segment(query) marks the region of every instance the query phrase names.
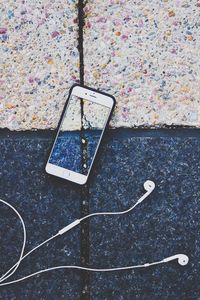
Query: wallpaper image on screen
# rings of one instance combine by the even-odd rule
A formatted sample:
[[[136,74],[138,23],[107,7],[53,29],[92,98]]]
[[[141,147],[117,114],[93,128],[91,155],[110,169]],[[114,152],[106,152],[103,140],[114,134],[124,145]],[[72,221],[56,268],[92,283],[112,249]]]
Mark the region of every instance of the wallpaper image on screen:
[[[69,101],[61,124],[59,130],[49,161],[49,163],[56,165],[63,168],[68,169],[72,171],[86,174],[83,172],[82,157],[82,143],[87,149],[88,156],[87,159],[87,172],[90,167],[102,133],[102,131],[109,116],[110,108],[105,106],[88,100],[82,99],[76,96],[72,95]]]

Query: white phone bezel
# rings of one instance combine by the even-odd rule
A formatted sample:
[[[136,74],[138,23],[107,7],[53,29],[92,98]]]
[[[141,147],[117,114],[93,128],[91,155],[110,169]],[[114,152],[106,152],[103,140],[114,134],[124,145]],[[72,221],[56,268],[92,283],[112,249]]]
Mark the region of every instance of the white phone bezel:
[[[114,105],[114,99],[110,96],[105,95],[98,92],[85,87],[78,86],[74,86],[72,90],[70,96],[74,95],[87,100],[93,102],[103,105],[110,108],[110,111],[106,120],[97,146],[87,175],[84,175],[80,173],[75,172],[71,170],[60,167],[50,163],[49,162],[53,149],[62,125],[62,122],[65,115],[65,113],[64,114],[60,123],[60,125],[49,156],[45,169],[47,173],[56,176],[82,185],[86,183],[92,167],[95,158],[106,127],[106,125],[110,116],[110,114]],[[65,109],[65,112],[67,111],[68,103]]]

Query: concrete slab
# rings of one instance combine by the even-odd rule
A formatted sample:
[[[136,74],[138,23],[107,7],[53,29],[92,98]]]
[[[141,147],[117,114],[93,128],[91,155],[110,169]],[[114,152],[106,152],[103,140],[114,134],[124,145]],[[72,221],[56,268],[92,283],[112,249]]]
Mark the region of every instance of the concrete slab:
[[[0,34],[1,47],[0,52],[1,59],[0,78],[1,93],[0,98],[0,128],[6,127],[12,130],[19,130],[38,129],[55,128],[59,119],[64,104],[66,100],[65,95],[72,83],[79,81],[79,53],[77,49],[78,41],[77,1],[67,1],[62,0],[54,1],[12,1],[8,0],[1,3],[0,19],[1,17]]]
[[[117,105],[112,122],[112,127],[131,127],[140,126],[151,127],[169,125],[175,125],[200,126],[199,84],[198,65],[198,48],[200,44],[198,31],[199,5],[196,1],[165,1],[99,0],[88,0],[85,7],[84,48],[85,74],[85,83],[91,86],[97,87],[116,96]]]
[[[66,181],[60,180],[47,175],[44,170],[45,163],[52,138],[52,134],[45,136],[32,133],[32,135],[28,135],[12,136],[12,140],[6,137],[1,137],[0,142],[0,162],[1,166],[0,175],[0,197],[15,206],[19,211],[24,219],[27,230],[27,242],[26,253],[30,250],[46,239],[57,233],[56,232],[80,216],[80,189]],[[80,287],[80,273],[72,270],[67,271],[59,270],[44,274],[14,285],[0,288],[0,299],[65,299],[78,299]],[[58,238],[39,249],[29,257],[25,259],[17,272],[12,279],[16,279],[45,268],[66,264],[80,264],[80,227],[63,236]],[[1,246],[0,257],[1,257],[0,264],[1,274],[14,264],[18,258],[23,239],[21,224],[10,210],[2,204],[0,204],[1,209],[0,212],[1,234],[0,241]]]
[[[90,179],[87,200],[90,204],[90,212],[115,211],[128,208],[144,193],[143,182],[148,179],[154,180],[157,186],[153,194],[132,212],[122,217],[97,217],[90,220],[90,267],[110,267],[151,262],[178,253],[189,254],[190,260],[188,267],[181,267],[174,262],[160,266],[132,271],[113,273],[91,273],[89,285],[92,299],[182,299],[197,299],[199,294],[199,240],[199,179],[200,144],[197,131],[170,131],[142,131],[120,129],[110,131],[105,139]],[[55,233],[64,226],[80,216],[81,188],[65,181],[45,175],[44,167],[53,133],[30,133],[1,134],[0,145],[1,155],[0,196],[18,208],[26,223],[28,239],[27,251]],[[48,273],[9,287],[1,288],[1,298],[6,299],[33,299],[62,298],[78,299],[80,295],[80,284],[85,272],[73,271],[60,271]],[[68,234],[51,242],[25,260],[13,278],[24,276],[43,268],[63,264],[80,264],[80,239],[82,235],[78,227]],[[22,240],[21,227],[14,215],[1,204],[0,220],[2,233],[1,238],[1,271],[6,271],[17,259]],[[96,140],[94,132],[87,148],[88,160],[93,154]]]
[[[123,216],[96,217],[90,220],[90,266],[100,268],[123,266],[152,262],[179,253],[186,253],[190,258],[189,266],[183,267],[174,262],[159,266],[131,271],[123,271],[116,273],[91,273],[91,299],[114,299],[198,299],[200,292],[199,282],[200,278],[199,267],[200,253],[199,244],[200,240],[199,229],[200,206],[199,201],[200,194],[199,189],[200,180],[199,176],[200,160],[200,142],[198,137],[178,136],[148,136],[139,137],[132,131],[121,130],[119,134],[114,131],[107,140],[108,144],[104,149],[101,154],[95,170],[90,188],[90,212],[125,210],[135,203],[140,196],[144,194],[143,184],[146,179],[155,180],[156,188],[152,195],[148,198],[132,212]]]

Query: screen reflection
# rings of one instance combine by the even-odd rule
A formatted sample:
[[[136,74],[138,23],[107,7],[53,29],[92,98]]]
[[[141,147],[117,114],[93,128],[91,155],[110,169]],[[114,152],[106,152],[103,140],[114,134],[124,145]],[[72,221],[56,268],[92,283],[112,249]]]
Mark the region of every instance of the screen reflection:
[[[70,98],[63,118],[50,156],[49,163],[53,164],[66,169],[83,174],[87,174],[89,170],[98,145],[103,130],[107,121],[110,112],[110,108],[100,104],[84,99],[82,99],[74,95],[73,94]],[[87,152],[86,162],[82,160],[83,156],[83,151]]]

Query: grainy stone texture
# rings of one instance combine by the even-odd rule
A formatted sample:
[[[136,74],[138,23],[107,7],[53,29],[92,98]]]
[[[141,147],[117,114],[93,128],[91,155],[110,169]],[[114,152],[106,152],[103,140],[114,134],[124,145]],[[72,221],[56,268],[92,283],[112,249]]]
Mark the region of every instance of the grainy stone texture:
[[[149,134],[131,130],[111,130],[100,152],[89,182],[89,194],[87,199],[90,203],[90,212],[109,211],[115,211],[128,208],[144,193],[143,184],[145,180],[150,179],[156,181],[156,188],[150,197],[129,214],[123,216],[103,217],[96,217],[90,220],[90,267],[111,267],[150,262],[178,253],[187,253],[191,259],[187,267],[181,267],[174,262],[160,266],[132,271],[113,273],[91,273],[91,299],[117,300],[122,299],[128,300],[137,299],[152,300],[156,299],[197,300],[200,294],[199,280],[200,266],[200,237],[199,233],[200,219],[199,187],[200,181],[199,173],[200,167],[200,142],[197,134],[173,134],[168,131],[160,136],[153,130]],[[81,188],[68,182],[48,176],[43,172],[53,134],[30,133],[28,134],[11,134],[9,138],[1,136],[0,145],[0,162],[1,166],[0,177],[0,197],[8,201],[18,208],[24,219],[27,229],[27,251],[55,233],[64,226],[80,216],[80,202]],[[79,271],[64,271],[60,270],[42,275],[9,287],[0,288],[0,299],[79,299],[80,287]],[[17,278],[43,268],[63,264],[80,264],[80,228],[78,227],[67,234],[49,243],[25,260],[13,278]],[[7,270],[17,259],[22,240],[21,227],[15,216],[0,203],[1,209],[0,214],[1,232],[0,241],[1,273]],[[93,133],[93,143],[89,143],[88,156],[89,160],[96,141]]]
[[[102,152],[100,160],[94,173],[90,189],[90,212],[105,211],[116,211],[125,210],[135,203],[140,196],[144,194],[143,183],[148,179],[155,180],[156,188],[152,195],[139,205],[135,210],[124,216],[100,216],[90,220],[90,265],[99,268],[122,266],[152,262],[179,253],[186,253],[190,258],[190,263],[185,267],[181,267],[175,262],[153,267],[131,271],[123,271],[116,273],[91,273],[91,299],[100,300],[116,300],[120,299],[129,300],[135,299],[144,300],[164,299],[185,300],[198,300],[200,295],[200,236],[199,232],[200,224],[200,193],[199,189],[200,181],[199,173],[200,169],[200,142],[198,137],[135,137],[134,132],[127,135],[123,130],[121,137],[112,131],[112,136],[107,140],[108,144]]]
[[[0,127],[6,127],[12,130],[43,129],[56,127],[61,111],[66,100],[64,96],[68,91],[69,87],[75,82],[79,80],[79,53],[77,47],[78,43],[77,6],[77,1],[70,0],[70,1],[59,0],[55,1],[19,1],[21,0],[13,1],[10,0],[1,2],[0,15],[1,20],[0,27],[0,40],[1,44],[0,51],[1,62],[0,71],[0,85],[1,89],[0,98]]]
[[[181,1],[147,1],[119,0],[99,1],[88,0],[85,9],[84,59],[85,65],[85,83],[115,95],[117,101],[117,105],[111,125],[115,127],[155,126],[172,125],[200,126],[200,120],[198,59],[199,45],[198,25],[200,4],[195,0]],[[1,91],[0,98],[0,127],[6,127],[12,130],[43,129],[56,127],[69,87],[79,80],[78,24],[77,20],[78,12],[76,0],[66,1],[62,0],[56,1],[34,2],[30,0],[24,2],[7,0],[2,2],[0,12],[1,22],[0,27],[1,55],[0,80]]]
[[[114,95],[117,100],[117,105],[112,123],[112,127],[124,127],[144,126],[150,127],[166,125],[181,125],[200,126],[200,105],[199,101],[200,91],[198,57],[200,43],[199,34],[199,17],[200,3],[194,0],[180,1],[162,1],[156,0],[152,1],[114,0],[88,0],[85,9],[86,18],[85,23],[84,48],[85,70],[85,81],[88,85],[100,88]]]
[[[0,143],[0,197],[15,206],[19,211],[24,219],[27,231],[27,240],[26,253],[40,243],[55,234],[62,228],[73,221],[80,216],[80,191],[79,187],[64,181],[48,176],[44,170],[45,163],[49,149],[51,138],[38,138],[34,136],[14,137],[11,139],[1,138]],[[0,288],[0,299],[8,300],[39,299],[70,299],[77,300],[79,296],[80,282],[79,271],[70,271],[59,270],[50,272],[14,285]],[[78,227],[67,234],[57,238],[36,251],[24,260],[16,273],[12,278],[13,280],[45,268],[66,264],[80,264],[80,230]],[[1,226],[0,245],[0,265],[1,275],[18,260],[22,243],[22,226],[13,212],[0,202],[0,222]]]

